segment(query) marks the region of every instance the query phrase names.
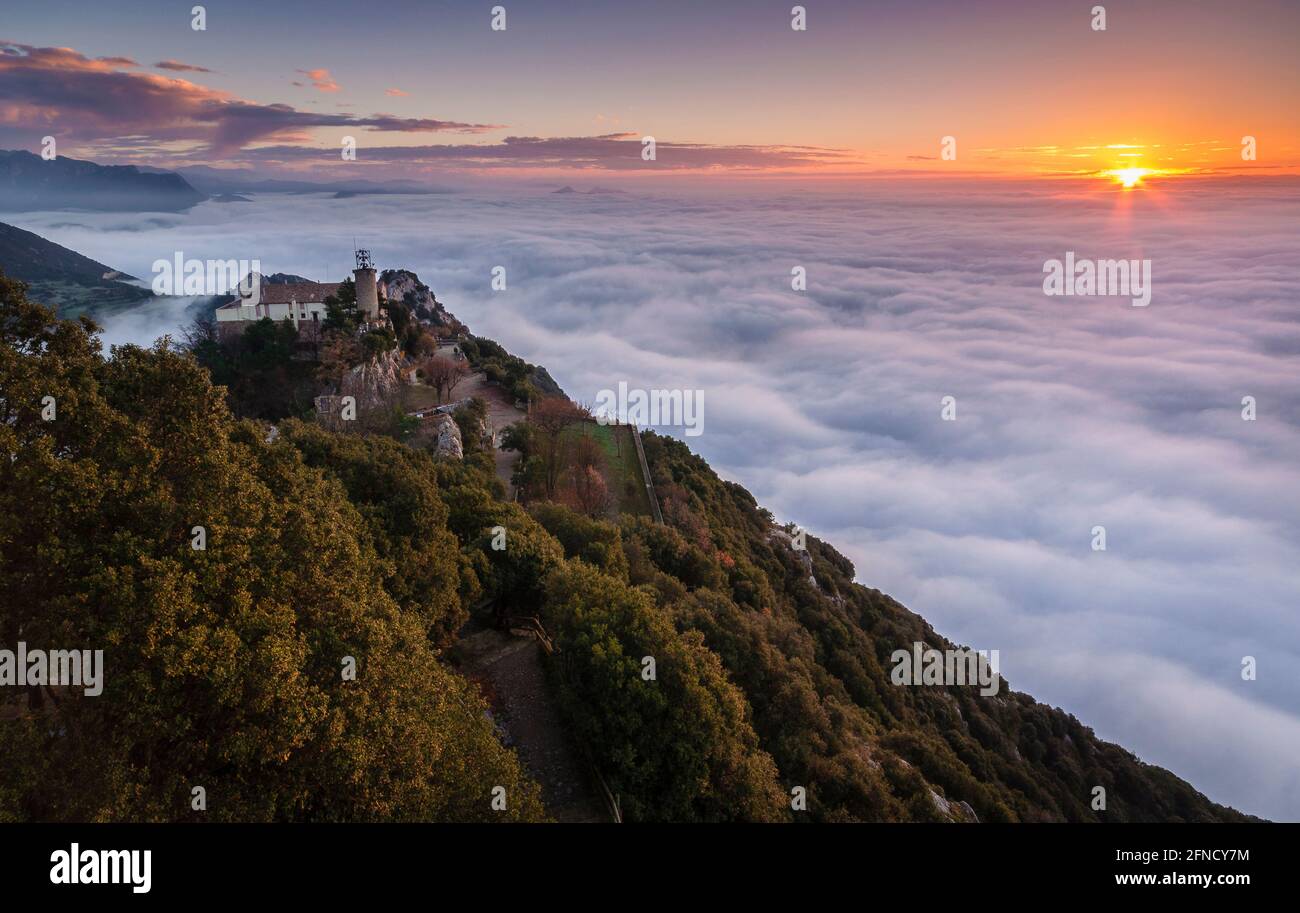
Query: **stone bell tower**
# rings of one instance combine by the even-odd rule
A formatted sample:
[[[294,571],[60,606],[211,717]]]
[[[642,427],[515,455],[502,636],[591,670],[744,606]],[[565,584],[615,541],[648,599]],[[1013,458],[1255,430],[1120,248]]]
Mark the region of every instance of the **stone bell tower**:
[[[356,290],[356,306],[358,311],[366,316],[366,320],[376,320],[379,314],[376,273],[369,250],[359,248],[355,253],[357,267],[354,271],[354,279]]]

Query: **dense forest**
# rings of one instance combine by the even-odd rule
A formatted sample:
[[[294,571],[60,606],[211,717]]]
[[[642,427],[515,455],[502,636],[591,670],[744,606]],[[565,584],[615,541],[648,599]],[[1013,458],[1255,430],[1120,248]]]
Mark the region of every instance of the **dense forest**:
[[[0,709],[0,820],[353,820],[538,821],[548,818],[537,788],[493,726],[483,697],[446,654],[471,614],[535,614],[555,644],[548,672],[563,718],[632,821],[1246,821],[1171,774],[1101,740],[1075,718],[1005,687],[988,698],[975,686],[899,687],[889,681],[889,655],[918,641],[940,649],[952,646],[903,605],[855,582],[852,563],[810,535],[803,551],[742,486],[722,481],[681,442],[647,433],[644,446],[666,522],[639,515],[590,516],[548,499],[506,502],[491,453],[467,434],[464,461],[442,460],[384,435],[339,434],[293,417],[272,425],[233,413],[225,392],[191,354],[167,342],[103,353],[90,320],[65,321],[26,298],[22,284],[0,276],[0,474],[0,642],[105,649],[103,695],[51,688],[6,689]],[[530,368],[485,344],[471,357],[495,364],[504,385],[528,384]],[[1096,786],[1106,789],[1106,810],[1091,807]],[[205,790],[206,811],[194,810],[194,788]]]

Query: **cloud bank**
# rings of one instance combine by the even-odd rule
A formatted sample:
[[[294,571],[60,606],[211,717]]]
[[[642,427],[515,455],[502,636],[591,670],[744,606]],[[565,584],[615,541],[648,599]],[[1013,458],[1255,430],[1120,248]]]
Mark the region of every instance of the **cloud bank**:
[[[571,395],[585,400],[625,379],[632,387],[704,389],[704,433],[689,444],[783,519],[797,521],[854,559],[860,581],[891,593],[956,642],[997,650],[1013,687],[1065,708],[1145,760],[1168,767],[1220,802],[1275,819],[1300,820],[1300,615],[1300,398],[1295,385],[1300,347],[1300,258],[1294,229],[1300,210],[1296,181],[1186,181],[1129,194],[1062,182],[1010,185],[873,183],[833,192],[803,190],[664,195],[519,193],[399,199],[266,196],[237,207],[210,205],[145,226],[120,216],[31,216],[22,226],[138,276],[179,247],[189,256],[260,257],[266,269],[337,280],[348,270],[353,235],[385,266],[410,266],[470,327],[549,369]],[[1149,308],[1132,308],[1126,298],[1048,298],[1042,294],[1042,263],[1072,250],[1080,257],[1152,259],[1154,290]],[[161,317],[151,328],[119,327],[115,336],[147,339],[169,327]],[[506,266],[508,290],[490,291],[491,268]],[[807,269],[807,292],[791,290],[791,268]],[[1242,421],[1242,397],[1256,398],[1258,420]],[[957,420],[940,419],[944,396],[956,397]],[[1092,550],[1092,528],[1106,527],[1107,551]],[[1256,658],[1257,680],[1240,677],[1245,656]]]

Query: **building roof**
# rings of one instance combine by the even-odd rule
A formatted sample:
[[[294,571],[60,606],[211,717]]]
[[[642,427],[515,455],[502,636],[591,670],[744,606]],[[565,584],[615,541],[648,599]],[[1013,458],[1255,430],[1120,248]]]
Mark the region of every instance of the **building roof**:
[[[325,298],[337,293],[341,283],[299,282],[301,283],[261,283],[260,288],[260,304],[288,304],[296,301],[301,304],[312,303],[323,303]],[[222,306],[222,308],[238,308],[241,302],[237,300]]]
[[[262,303],[273,304],[286,304],[295,301],[301,303],[321,303],[328,297],[337,293],[341,283],[303,282],[305,283],[263,284],[260,290]]]

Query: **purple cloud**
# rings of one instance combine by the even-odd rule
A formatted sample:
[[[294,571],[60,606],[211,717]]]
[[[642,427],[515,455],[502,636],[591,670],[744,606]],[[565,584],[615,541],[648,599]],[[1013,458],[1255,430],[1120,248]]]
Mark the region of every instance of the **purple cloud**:
[[[245,144],[277,138],[303,139],[307,130],[322,127],[342,127],[378,131],[480,133],[500,128],[496,126],[425,118],[402,118],[385,114],[368,117],[302,111],[285,104],[262,104],[239,99],[227,93],[178,78],[123,71],[120,67],[135,64],[123,58],[91,58],[67,48],[42,48],[0,41],[0,138],[27,146],[47,132],[88,142],[128,137],[148,139],[154,147],[184,139],[206,147],[212,155],[233,152]]]

